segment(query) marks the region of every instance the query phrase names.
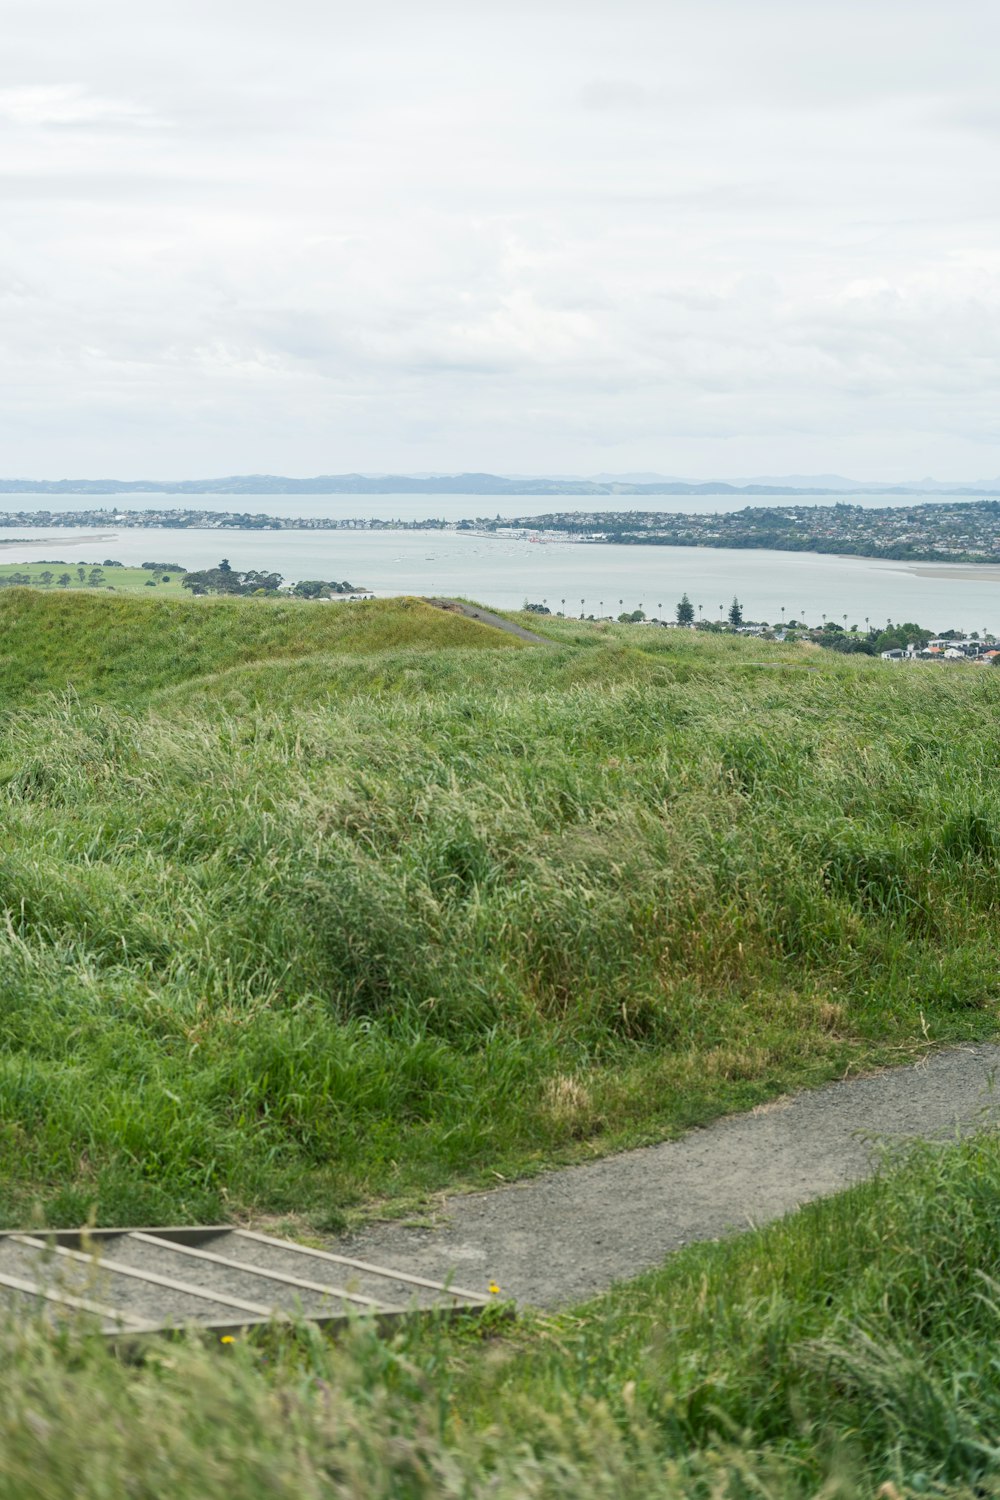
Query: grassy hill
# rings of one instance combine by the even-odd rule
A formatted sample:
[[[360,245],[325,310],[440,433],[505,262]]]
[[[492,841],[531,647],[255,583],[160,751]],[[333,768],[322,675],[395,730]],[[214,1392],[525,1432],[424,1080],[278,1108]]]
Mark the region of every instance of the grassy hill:
[[[138,706],[155,690],[203,679],[247,663],[277,663],[329,653],[359,655],[401,649],[410,652],[451,647],[500,649],[517,642],[460,615],[443,612],[415,599],[326,603],[288,600],[268,601],[227,598],[110,597],[97,593],[13,589],[0,594],[0,702],[16,700],[28,691],[72,689],[83,696]]]
[[[546,622],[554,644],[532,649],[477,623],[410,601],[325,605],[264,601],[168,601],[14,591],[0,595],[3,715],[0,731],[0,1131],[0,1219],[180,1221],[288,1211],[325,1225],[372,1198],[400,1201],[450,1181],[483,1179],[655,1137],[856,1065],[909,1058],[931,1042],[995,1033],[1000,972],[992,926],[1000,888],[996,730],[1000,673],[900,671],[802,649],[639,628]]]
[[[938,1041],[996,1034],[1000,971],[994,930],[1000,883],[999,672],[907,670],[733,638],[547,620],[541,649],[412,601],[338,605],[51,595],[11,589],[0,601],[0,1223],[159,1222],[287,1214],[301,1227],[331,1225],[374,1199],[396,1206],[445,1182],[488,1180],[643,1140],[868,1063],[907,1060]],[[313,1497],[749,1497],[907,1500],[997,1493],[997,1139],[914,1152],[875,1181],[755,1234],[682,1252],[661,1271],[560,1316],[408,1326],[388,1341],[359,1326],[337,1347],[310,1329],[272,1331],[221,1351],[189,1337],[120,1363],[87,1331],[0,1324],[0,1491],[13,1500]]]

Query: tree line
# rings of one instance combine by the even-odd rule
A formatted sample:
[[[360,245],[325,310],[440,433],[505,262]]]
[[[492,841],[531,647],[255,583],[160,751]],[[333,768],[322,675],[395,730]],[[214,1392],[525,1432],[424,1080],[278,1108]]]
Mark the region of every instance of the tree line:
[[[195,595],[213,594],[234,596],[275,595],[282,586],[283,578],[280,573],[270,571],[233,569],[228,559],[223,558],[216,568],[186,573],[181,584]],[[312,599],[370,592],[345,581],[313,580],[300,580],[289,590],[294,597]]]

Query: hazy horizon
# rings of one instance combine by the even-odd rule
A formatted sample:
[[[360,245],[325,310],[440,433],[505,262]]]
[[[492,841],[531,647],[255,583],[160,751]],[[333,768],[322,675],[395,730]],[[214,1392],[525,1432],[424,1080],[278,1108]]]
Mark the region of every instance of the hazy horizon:
[[[876,494],[882,489],[905,489],[916,495],[947,497],[961,489],[975,488],[1000,492],[1000,476],[942,479],[931,476],[882,481],[828,473],[742,476],[665,474],[653,471],[528,473],[490,471],[480,467],[467,470],[446,469],[405,471],[384,469],[332,471],[294,474],[231,469],[213,474],[184,474],[168,477],[161,474],[35,475],[0,475],[0,487],[24,483],[32,486],[85,484],[89,488],[79,494],[93,493],[94,485],[217,485],[230,481],[287,481],[296,484],[314,483],[326,479],[342,481],[349,478],[370,481],[394,479],[432,484],[436,478],[443,482],[463,478],[499,479],[521,483],[598,483],[688,485],[727,485],[735,488],[824,490],[831,494]],[[468,494],[489,496],[493,491],[469,489]],[[16,489],[0,489],[0,496],[17,496]]]

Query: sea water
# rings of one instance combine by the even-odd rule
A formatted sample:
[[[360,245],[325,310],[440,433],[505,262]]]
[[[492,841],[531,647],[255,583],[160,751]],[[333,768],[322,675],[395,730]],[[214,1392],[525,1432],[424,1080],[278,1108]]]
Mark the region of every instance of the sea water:
[[[320,578],[347,581],[381,596],[404,594],[460,595],[509,610],[533,601],[569,615],[608,615],[643,608],[648,616],[671,617],[683,592],[706,618],[717,618],[737,596],[747,618],[781,624],[782,619],[803,618],[817,624],[823,616],[849,626],[913,620],[932,628],[1000,631],[1000,568],[907,563],[813,553],[530,541],[520,538],[445,531],[286,531],[117,528],[112,523],[100,529],[49,527],[0,549],[0,562],[67,561],[176,562],[189,568],[210,567],[226,556],[235,568],[276,570],[287,579]],[[0,509],[68,511],[93,507],[227,509],[290,516],[381,517],[457,519],[482,515],[541,513],[547,510],[593,507],[588,497],[517,497],[501,501],[489,496],[76,496],[0,496]],[[744,497],[678,497],[614,497],[614,506],[683,511],[742,508]],[[24,523],[0,528],[0,535],[26,535]],[[882,496],[864,497],[871,505],[888,503]]]

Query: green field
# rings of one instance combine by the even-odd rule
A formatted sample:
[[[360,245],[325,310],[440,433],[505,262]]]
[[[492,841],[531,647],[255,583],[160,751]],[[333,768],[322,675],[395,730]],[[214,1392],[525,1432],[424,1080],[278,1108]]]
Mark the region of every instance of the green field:
[[[58,592],[83,589],[132,592],[138,589],[174,598],[182,597],[184,593],[181,582],[184,570],[173,569],[168,572],[146,570],[140,567],[105,567],[89,562],[82,562],[70,556],[62,561],[41,561],[29,563],[9,563],[0,561],[0,587],[20,584]],[[60,550],[57,542],[52,550]]]
[[[373,1202],[404,1204],[446,1183],[486,1181],[646,1140],[866,1063],[908,1060],[931,1043],[996,1034],[1000,968],[995,940],[1000,816],[996,729],[1000,674],[902,673],[809,650],[676,632],[546,621],[554,645],[536,648],[411,600],[314,606],[290,601],[183,601],[15,590],[1,594],[0,903],[0,1219],[58,1223],[204,1220],[267,1213],[333,1226]]]

